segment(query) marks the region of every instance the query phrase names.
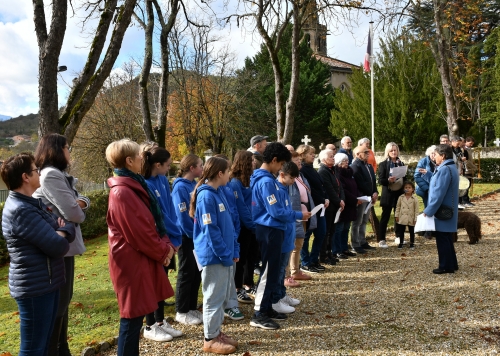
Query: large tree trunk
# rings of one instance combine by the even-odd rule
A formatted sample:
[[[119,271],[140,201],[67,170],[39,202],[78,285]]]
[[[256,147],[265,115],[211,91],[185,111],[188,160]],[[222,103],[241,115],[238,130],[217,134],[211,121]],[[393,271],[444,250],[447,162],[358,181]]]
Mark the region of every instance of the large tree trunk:
[[[151,115],[150,111],[148,89],[150,70],[151,70],[153,54],[153,43],[154,17],[152,0],[145,0],[147,19],[147,23],[142,22],[137,16],[137,19],[143,27],[145,32],[145,46],[143,64],[139,80],[139,92],[141,112],[143,120],[142,121],[142,127],[147,141],[154,141],[154,136],[151,121]]]
[[[445,34],[443,33],[442,20],[441,16],[444,10],[444,5],[441,0],[433,0],[434,6],[434,19],[436,27],[436,35],[437,49],[433,51],[438,65],[438,70],[441,78],[447,113],[447,117],[446,119],[449,135],[452,136],[458,135],[458,127],[457,123],[458,115],[458,108],[455,99],[455,92],[453,86],[450,68],[450,64],[447,49],[449,45],[446,40]]]
[[[33,0],[35,29],[39,50],[39,76],[38,80],[39,100],[39,109],[40,121],[38,132],[40,137],[49,132],[60,132],[61,128],[57,120],[59,116],[58,109],[57,76],[58,64],[59,57],[63,42],[66,28],[67,14],[67,0],[52,0],[52,16],[49,33],[47,33],[47,27],[43,0]]]

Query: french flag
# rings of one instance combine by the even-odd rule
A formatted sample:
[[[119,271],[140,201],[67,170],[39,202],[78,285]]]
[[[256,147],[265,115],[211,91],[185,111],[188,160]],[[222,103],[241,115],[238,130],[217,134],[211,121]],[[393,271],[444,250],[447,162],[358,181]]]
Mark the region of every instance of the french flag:
[[[371,34],[369,31],[368,38],[367,51],[365,55],[364,62],[364,71],[366,72],[370,72],[371,68],[370,67],[370,58],[372,54]]]

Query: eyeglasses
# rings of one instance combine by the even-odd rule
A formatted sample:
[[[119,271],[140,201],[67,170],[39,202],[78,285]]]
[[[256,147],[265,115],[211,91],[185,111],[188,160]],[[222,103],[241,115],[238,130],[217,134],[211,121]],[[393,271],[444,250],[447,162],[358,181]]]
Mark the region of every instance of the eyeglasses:
[[[41,172],[41,168],[37,167],[37,168],[31,170],[30,172],[35,172],[36,171],[39,176]]]

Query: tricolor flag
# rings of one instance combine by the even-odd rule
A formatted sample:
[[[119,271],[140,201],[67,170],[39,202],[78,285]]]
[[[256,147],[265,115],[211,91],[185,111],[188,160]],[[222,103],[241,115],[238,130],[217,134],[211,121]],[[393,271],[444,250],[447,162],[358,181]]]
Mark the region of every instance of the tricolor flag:
[[[368,38],[367,51],[365,55],[364,62],[364,71],[366,72],[370,72],[370,58],[372,54],[371,35],[371,34],[369,31]]]

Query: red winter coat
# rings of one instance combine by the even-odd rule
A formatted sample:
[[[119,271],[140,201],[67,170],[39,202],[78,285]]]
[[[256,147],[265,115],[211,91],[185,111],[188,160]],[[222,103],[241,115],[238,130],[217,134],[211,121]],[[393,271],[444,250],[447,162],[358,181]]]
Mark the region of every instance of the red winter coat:
[[[110,275],[118,301],[121,318],[133,318],[145,315],[152,312],[158,308],[158,302],[171,297],[174,293],[163,267],[164,262],[170,250],[173,246],[167,236],[160,238],[155,226],[155,220],[149,209],[149,196],[139,183],[131,178],[125,177],[114,177],[107,179],[110,189],[107,218],[109,247],[109,265]]]

